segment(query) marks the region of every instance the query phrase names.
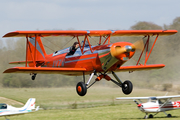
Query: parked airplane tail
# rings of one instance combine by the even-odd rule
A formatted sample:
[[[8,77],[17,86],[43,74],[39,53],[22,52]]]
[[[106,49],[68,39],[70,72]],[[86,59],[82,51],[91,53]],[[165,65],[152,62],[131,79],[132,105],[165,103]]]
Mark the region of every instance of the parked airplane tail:
[[[40,110],[39,109],[39,106],[37,106],[35,110],[36,111]]]
[[[30,110],[35,109],[35,103],[36,99],[35,98],[32,98],[28,99],[28,100],[25,105],[24,105],[22,109],[25,110]]]
[[[44,47],[41,40],[41,37],[38,37],[37,35],[36,40],[36,44],[35,41],[35,37],[31,37],[29,40],[28,53],[28,59],[27,57],[28,61],[35,61],[39,62],[44,61],[46,54]],[[31,67],[35,65],[31,62],[29,62],[29,66]],[[38,64],[37,62],[36,64]]]

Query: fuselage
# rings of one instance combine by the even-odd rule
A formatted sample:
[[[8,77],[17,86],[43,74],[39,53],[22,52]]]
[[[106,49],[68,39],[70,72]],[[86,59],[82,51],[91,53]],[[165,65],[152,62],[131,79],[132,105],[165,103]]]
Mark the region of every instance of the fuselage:
[[[170,102],[164,103],[162,102],[157,100],[157,101],[152,102],[148,102],[144,103],[138,105],[139,110],[143,111],[141,112],[150,113],[154,113],[166,111],[171,110],[180,109],[180,101],[176,101],[174,102],[168,101]]]
[[[30,109],[27,107],[17,108],[7,104],[0,104],[0,116],[7,116],[19,114],[24,114],[25,113],[32,112],[32,109]]]
[[[104,63],[108,64],[112,64],[108,70],[109,71],[113,71],[120,67],[123,64],[133,56],[135,51],[133,51],[125,52],[114,57],[111,55],[111,51],[112,47],[121,47],[129,45],[133,45],[131,43],[127,42],[118,42],[116,43],[104,45],[95,46],[91,46],[92,50],[92,52],[89,46],[85,46],[82,52],[80,48],[79,47],[73,55],[66,56],[69,51],[69,48],[66,48],[62,50],[57,51],[45,57],[45,63],[41,66],[44,67],[67,67],[82,68],[86,68],[86,70],[90,72],[96,69],[97,72],[99,72],[105,71],[102,67]],[[110,60],[114,59],[112,63],[108,63],[109,61],[104,62],[104,59],[108,59]],[[83,51],[83,55],[82,53]]]

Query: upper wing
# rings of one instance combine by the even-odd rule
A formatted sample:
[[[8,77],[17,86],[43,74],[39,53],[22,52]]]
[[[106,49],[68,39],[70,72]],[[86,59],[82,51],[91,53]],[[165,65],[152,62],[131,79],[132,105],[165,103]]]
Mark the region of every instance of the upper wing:
[[[145,70],[158,69],[165,67],[165,65],[163,64],[152,64],[150,65],[143,65],[129,66],[122,66],[115,71],[119,72],[130,71],[136,71]]]
[[[180,95],[173,95],[171,96],[157,96],[156,99],[162,99],[175,98],[180,98]]]
[[[128,100],[133,99],[133,100],[146,99],[150,99],[150,97],[119,97],[115,99],[120,100]]]
[[[171,35],[177,33],[177,30],[115,30],[117,31],[111,30],[53,30],[49,31],[18,31],[10,32],[3,36],[4,37],[32,37],[36,35],[39,36],[71,36],[82,36],[86,35],[93,36],[105,36],[109,35],[114,36],[145,36],[150,35],[150,36],[154,35],[158,35],[162,36],[167,35]]]
[[[167,99],[176,98],[180,98],[180,95],[174,95],[170,96],[164,96],[150,97],[123,97],[115,98],[119,100],[125,100],[132,99],[136,100],[134,99]]]
[[[63,74],[70,75],[74,75],[83,74],[81,73],[87,70],[84,68],[57,68],[41,67],[13,67],[15,68],[10,68],[4,71],[3,73],[41,73],[46,74],[44,73],[48,74],[46,73],[53,74]]]

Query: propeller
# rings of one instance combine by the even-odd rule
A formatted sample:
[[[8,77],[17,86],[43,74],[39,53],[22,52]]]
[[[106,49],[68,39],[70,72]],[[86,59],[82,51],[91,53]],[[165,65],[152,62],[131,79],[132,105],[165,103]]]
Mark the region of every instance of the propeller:
[[[111,50],[112,51],[110,51],[112,56],[114,57],[119,55],[125,52],[128,52],[136,50],[136,49],[143,50],[144,46],[144,43],[142,39],[137,41],[131,45],[127,45],[123,47],[117,46],[113,48],[112,46]]]
[[[143,50],[144,48],[144,44],[143,39],[141,39],[132,44],[132,48],[134,49]]]

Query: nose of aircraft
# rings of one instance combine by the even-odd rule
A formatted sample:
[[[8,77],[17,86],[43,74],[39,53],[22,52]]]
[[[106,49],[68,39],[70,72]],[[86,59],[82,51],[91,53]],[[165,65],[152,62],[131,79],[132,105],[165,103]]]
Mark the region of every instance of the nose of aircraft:
[[[142,104],[139,104],[136,106],[141,107]]]
[[[101,52],[100,54],[98,55],[103,57],[100,57],[100,60],[102,65],[102,69],[105,71],[109,69],[111,67],[116,63],[120,61],[124,61],[124,62],[130,59],[134,54],[136,49],[142,49],[142,46],[144,46],[144,44],[142,44],[143,42],[138,41],[133,44],[128,42],[117,42],[112,44],[110,48],[110,54],[106,55],[106,52],[102,54]]]
[[[114,43],[111,47],[110,51],[112,56],[118,58],[116,59],[121,59],[122,56],[120,55],[124,53],[129,53],[128,56],[129,58],[132,57],[136,49],[138,49],[142,50],[144,47],[144,45],[143,40],[138,40],[140,41],[137,41],[134,43],[133,44],[128,42],[124,42]]]
[[[137,107],[140,109],[138,110],[145,111],[142,104],[138,104]]]
[[[112,57],[114,57],[120,60],[126,60],[130,58],[134,53],[135,50],[132,44],[127,42],[125,43],[126,42],[122,43],[116,43],[112,45],[110,50]],[[125,58],[127,59],[124,59]]]

